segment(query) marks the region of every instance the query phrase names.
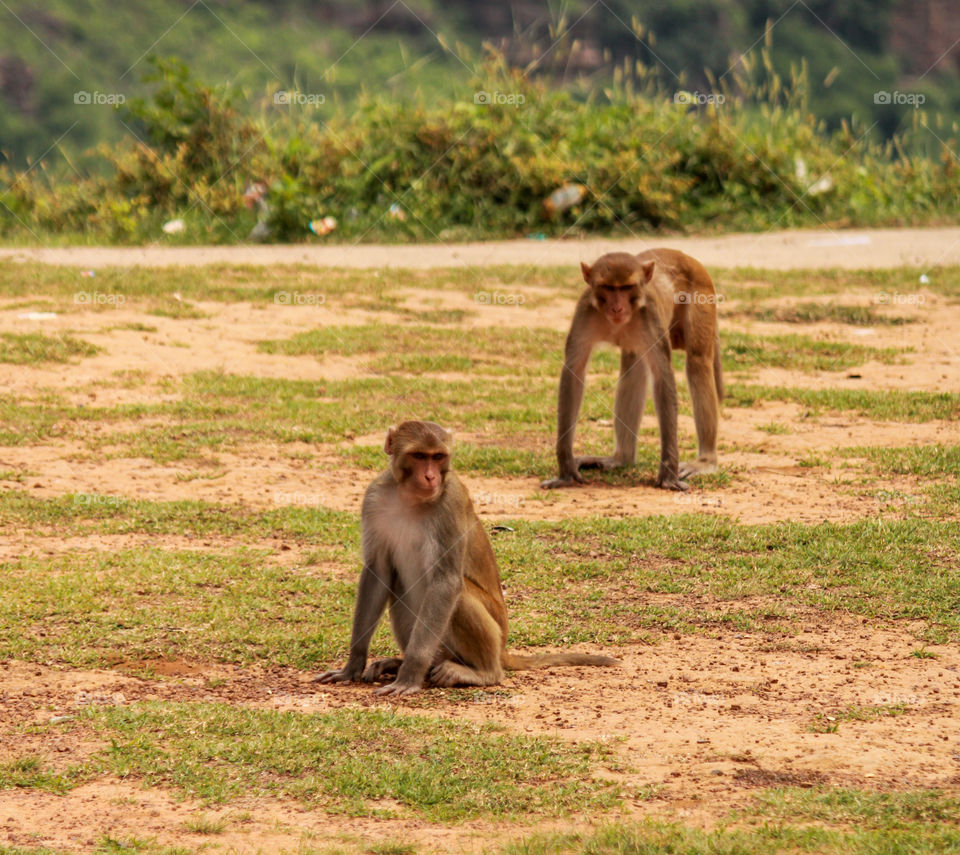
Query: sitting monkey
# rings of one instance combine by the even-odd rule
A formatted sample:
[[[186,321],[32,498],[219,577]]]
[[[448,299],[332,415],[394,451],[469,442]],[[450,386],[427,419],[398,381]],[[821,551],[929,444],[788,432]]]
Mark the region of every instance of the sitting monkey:
[[[344,669],[326,671],[313,679],[320,682],[376,681],[388,675],[396,679],[376,692],[381,695],[405,695],[419,691],[426,681],[436,686],[486,686],[500,683],[504,671],[563,665],[614,665],[620,662],[608,657],[573,653],[519,656],[506,652],[507,616],[496,560],[488,537],[461,482],[450,468],[451,435],[434,422],[408,421],[388,431],[385,446],[391,465],[367,488],[362,505],[363,561],[355,609],[349,659]],[[404,657],[367,663],[370,640],[387,605],[393,632]]]

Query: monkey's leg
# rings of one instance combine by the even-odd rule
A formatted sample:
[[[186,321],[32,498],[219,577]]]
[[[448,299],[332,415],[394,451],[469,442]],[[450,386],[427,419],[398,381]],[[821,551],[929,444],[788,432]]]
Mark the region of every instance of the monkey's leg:
[[[689,353],[686,362],[686,370],[693,408],[698,444],[698,460],[684,462],[679,469],[679,475],[682,480],[693,475],[715,472],[718,470],[717,455],[717,432],[719,409],[714,373],[713,354]]]
[[[689,487],[679,476],[678,435],[678,403],[675,380],[672,369],[669,340],[662,333],[658,337],[650,336],[654,344],[648,349],[648,356],[653,382],[653,397],[658,418],[661,443],[661,455],[659,472],[655,482],[656,487],[675,490],[685,490]],[[653,333],[657,332],[657,327],[653,326]]]
[[[565,358],[562,370],[558,395],[558,423],[556,449],[559,469],[558,477],[543,481],[541,485],[543,489],[552,489],[584,482],[578,471],[577,461],[574,455],[574,433],[585,390],[586,368],[593,345],[589,330],[579,325],[576,315],[565,345]]]
[[[639,427],[646,398],[647,376],[648,371],[645,362],[639,354],[621,350],[621,370],[616,393],[614,415],[615,450],[613,455],[608,457],[581,457],[577,459],[578,469],[595,468],[606,470],[633,464],[636,459],[636,450]]]
[[[447,642],[441,649],[441,655],[449,651],[455,658],[444,658],[432,667],[428,675],[428,680],[436,686],[447,687],[461,685],[485,686],[499,684],[503,675],[501,656],[503,641],[500,627],[478,598],[465,591],[459,605],[452,618]]]

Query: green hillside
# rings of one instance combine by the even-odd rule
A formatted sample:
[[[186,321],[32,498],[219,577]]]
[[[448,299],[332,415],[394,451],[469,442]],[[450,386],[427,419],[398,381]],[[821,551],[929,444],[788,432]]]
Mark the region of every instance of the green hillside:
[[[305,0],[133,0],[113,5],[80,0],[9,0],[0,11],[0,151],[19,165],[58,150],[75,157],[98,141],[119,139],[125,130],[108,104],[77,104],[77,93],[128,98],[143,91],[139,80],[147,55],[179,56],[198,78],[212,83],[229,82],[246,93],[249,114],[271,111],[267,93],[278,88],[322,94],[328,103],[351,102],[361,90],[396,96],[452,94],[468,80],[468,68],[442,44],[466,46],[475,56],[486,39],[502,47],[510,62],[582,93],[602,91],[619,71],[636,77],[636,61],[669,92],[681,88],[709,88],[711,79],[725,81],[744,56],[755,55],[769,25],[771,63],[782,77],[804,62],[809,69],[811,110],[834,127],[853,117],[887,137],[909,120],[909,111],[875,103],[875,92],[902,89],[923,96],[927,110],[950,117],[960,112],[957,51],[947,51],[928,69],[918,46],[903,44],[905,23],[922,17],[927,3],[908,0],[813,0],[799,4],[785,0],[681,0],[667,5],[627,0],[507,3],[423,0],[310,3]],[[923,43],[934,57],[941,48],[934,31]],[[955,23],[960,38],[960,12]]]
[[[197,77],[212,83],[228,82],[248,96],[244,110],[254,116],[274,107],[267,93],[282,89],[322,94],[329,103],[352,99],[365,88],[381,93],[448,92],[466,75],[462,64],[443,49],[428,27],[413,17],[399,30],[393,18],[364,33],[368,16],[349,13],[354,4],[294,2],[183,2],[179,0],[135,0],[109,5],[88,0],[50,0],[41,5],[30,2],[12,3],[0,11],[1,102],[0,119],[0,149],[17,164],[42,156],[53,143],[74,156],[101,141],[120,139],[125,130],[109,104],[75,104],[77,92],[130,98],[145,91],[141,79],[148,56],[176,56],[186,62]],[[427,3],[424,20],[434,20]]]

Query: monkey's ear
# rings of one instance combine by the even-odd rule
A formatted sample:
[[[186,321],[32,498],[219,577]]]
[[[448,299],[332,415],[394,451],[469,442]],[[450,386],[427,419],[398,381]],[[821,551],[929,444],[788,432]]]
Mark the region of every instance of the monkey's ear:
[[[581,262],[581,269],[583,277],[585,282],[592,285],[591,276],[592,270],[590,266],[583,262]]]
[[[393,456],[393,451],[394,439],[396,432],[396,427],[390,427],[388,430],[385,441],[384,450],[388,456]]]
[[[652,277],[655,265],[655,261],[647,261],[642,264],[642,268],[644,276],[644,282],[649,282]]]

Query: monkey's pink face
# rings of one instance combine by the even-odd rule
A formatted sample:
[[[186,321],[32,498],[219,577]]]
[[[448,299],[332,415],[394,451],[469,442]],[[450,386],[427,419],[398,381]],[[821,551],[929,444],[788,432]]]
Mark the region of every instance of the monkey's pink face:
[[[445,476],[449,468],[449,455],[442,451],[427,452],[423,451],[413,451],[406,454],[403,463],[403,485],[409,496],[416,501],[426,503],[435,501],[442,494]]]
[[[597,308],[601,311],[612,326],[617,327],[627,322],[632,316],[638,306],[640,295],[638,286],[632,283],[622,284],[615,282],[599,284],[594,287],[594,297]]]

